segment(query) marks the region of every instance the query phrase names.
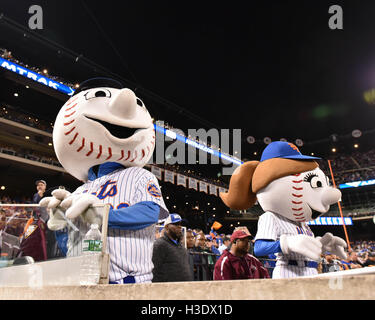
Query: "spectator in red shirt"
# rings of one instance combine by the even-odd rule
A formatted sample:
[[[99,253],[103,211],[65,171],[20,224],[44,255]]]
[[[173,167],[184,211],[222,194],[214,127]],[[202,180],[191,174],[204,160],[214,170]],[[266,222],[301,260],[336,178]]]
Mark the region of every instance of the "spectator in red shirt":
[[[231,242],[232,244],[229,250],[225,250],[215,265],[214,274],[214,280],[226,280],[249,279],[270,278],[267,269],[263,267],[260,261],[256,258],[248,253],[250,248],[250,235],[242,230],[238,230],[233,233],[231,237]]]

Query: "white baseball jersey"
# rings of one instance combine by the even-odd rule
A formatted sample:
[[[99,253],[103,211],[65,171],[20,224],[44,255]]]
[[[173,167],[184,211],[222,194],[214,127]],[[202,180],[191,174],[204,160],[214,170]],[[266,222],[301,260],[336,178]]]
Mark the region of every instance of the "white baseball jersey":
[[[281,235],[293,235],[304,234],[313,237],[315,236],[309,227],[305,222],[300,222],[292,221],[280,215],[270,212],[266,212],[261,215],[258,221],[258,226],[255,240],[266,240],[279,241]],[[273,271],[272,278],[288,278],[313,275],[317,274],[317,269],[305,267],[303,261],[312,261],[304,256],[299,254],[293,253],[286,255],[280,252],[279,253],[275,253],[277,262],[274,270]],[[288,265],[288,260],[296,260],[299,266]]]
[[[125,169],[121,168],[87,183],[79,187],[73,194],[89,193],[95,195],[104,203],[109,203],[113,209],[131,206],[139,202],[146,201],[151,201],[156,203],[167,212],[168,212],[163,199],[157,179],[153,174],[145,169],[137,167],[131,167]],[[109,281],[118,281],[128,276],[134,276],[136,282],[151,282],[153,266],[152,259],[153,244],[155,239],[155,224],[140,230],[134,230],[108,229],[107,248],[110,258]],[[81,255],[82,249],[82,239],[89,229],[89,225],[81,221],[81,219],[75,219],[74,223],[80,230],[78,233],[71,229],[69,232],[68,249],[67,256],[74,256]]]

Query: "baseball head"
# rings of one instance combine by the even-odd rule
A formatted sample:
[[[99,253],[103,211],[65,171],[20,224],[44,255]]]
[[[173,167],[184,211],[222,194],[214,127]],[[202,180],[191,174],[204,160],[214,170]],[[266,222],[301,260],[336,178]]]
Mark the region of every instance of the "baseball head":
[[[116,88],[103,86],[80,91],[68,100],[61,109],[55,121],[53,133],[53,141],[56,154],[63,167],[72,175],[82,181],[87,181],[89,168],[107,162],[114,162],[122,164],[126,167],[135,166],[142,167],[147,163],[153,153],[155,141],[155,134],[152,119],[144,104],[135,94],[132,90],[125,88]]]
[[[260,161],[249,161],[244,163],[236,169],[231,178],[228,192],[219,194],[221,198],[228,207],[238,210],[245,210],[252,207],[257,200],[263,210],[279,214],[291,220],[298,221],[309,221],[328,211],[331,204],[337,202],[341,196],[341,192],[329,185],[329,181],[315,160],[320,158],[303,155],[293,143],[277,141],[270,144],[264,150]]]
[[[319,167],[313,170],[283,177],[273,181],[264,188],[257,192],[257,198],[259,203],[263,210],[273,212],[281,215],[290,220],[302,222],[313,220],[329,210],[330,206],[340,200],[341,196],[341,192],[337,189],[330,186],[328,178]]]

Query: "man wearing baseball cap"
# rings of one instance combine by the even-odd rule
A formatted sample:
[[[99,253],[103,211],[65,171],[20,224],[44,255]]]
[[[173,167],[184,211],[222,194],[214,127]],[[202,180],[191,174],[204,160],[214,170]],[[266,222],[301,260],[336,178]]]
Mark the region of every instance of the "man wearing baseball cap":
[[[189,263],[188,252],[180,243],[182,236],[181,216],[175,213],[171,213],[164,223],[164,235],[154,242],[152,261],[154,265],[152,282],[168,282],[189,281],[193,281],[193,272]]]
[[[251,235],[243,230],[235,230],[230,238],[231,244],[230,250],[226,249],[215,264],[214,275],[214,280],[228,280],[249,279],[270,278],[267,270],[258,259],[248,253],[250,248]]]
[[[46,181],[42,180],[37,180],[35,183],[37,191],[33,196],[33,202],[35,203],[39,203],[39,201],[43,198],[46,191],[46,187],[47,185]]]

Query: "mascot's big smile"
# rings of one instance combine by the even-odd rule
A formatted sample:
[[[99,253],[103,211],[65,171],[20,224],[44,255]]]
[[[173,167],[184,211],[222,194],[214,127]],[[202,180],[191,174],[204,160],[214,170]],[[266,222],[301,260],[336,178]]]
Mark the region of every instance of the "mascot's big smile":
[[[311,219],[314,220],[323,214],[322,212],[317,211],[313,209],[309,206],[309,209],[310,207],[312,213],[311,215]]]
[[[100,124],[108,130],[111,135],[119,139],[126,139],[132,136],[137,132],[145,128],[131,128],[117,125],[109,123],[108,122],[86,116],[84,116],[88,119],[96,122]]]

